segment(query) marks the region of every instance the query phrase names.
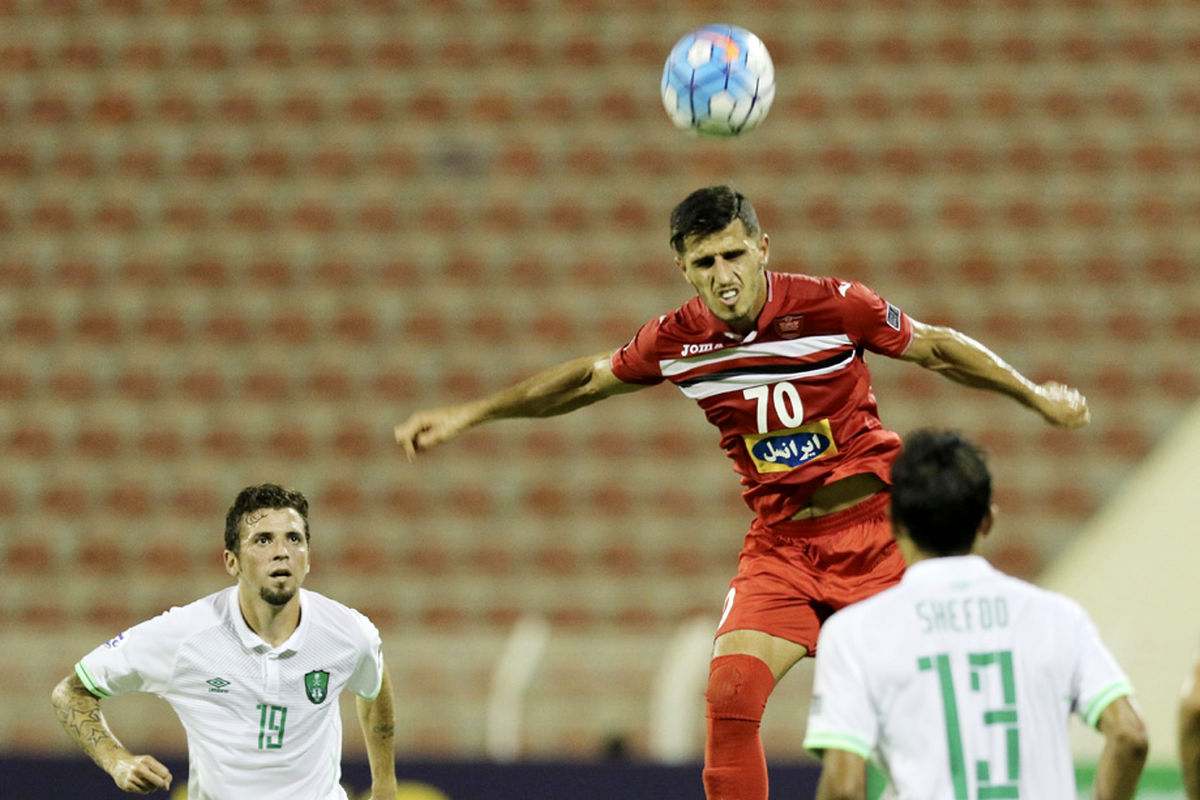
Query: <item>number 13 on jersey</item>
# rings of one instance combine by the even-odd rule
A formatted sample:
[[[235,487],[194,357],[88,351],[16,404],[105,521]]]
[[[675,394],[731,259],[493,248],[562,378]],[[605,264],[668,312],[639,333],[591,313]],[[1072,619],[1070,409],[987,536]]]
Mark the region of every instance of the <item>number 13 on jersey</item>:
[[[934,672],[939,682],[945,719],[950,768],[956,800],[1002,800],[1019,799],[1020,755],[1015,683],[1012,652],[1004,651],[966,654],[969,675],[969,692],[983,694],[992,682],[988,676],[998,674],[1000,707],[987,709],[973,718],[960,720],[959,699],[969,697],[958,693],[954,684],[949,654],[920,657],[917,662],[918,670]],[[969,797],[963,743],[963,726],[979,727],[980,736],[971,736],[973,741],[989,742],[988,727],[998,726],[1003,735],[1004,753],[1001,764],[995,770],[991,759],[984,758],[974,761],[978,790],[975,798]]]

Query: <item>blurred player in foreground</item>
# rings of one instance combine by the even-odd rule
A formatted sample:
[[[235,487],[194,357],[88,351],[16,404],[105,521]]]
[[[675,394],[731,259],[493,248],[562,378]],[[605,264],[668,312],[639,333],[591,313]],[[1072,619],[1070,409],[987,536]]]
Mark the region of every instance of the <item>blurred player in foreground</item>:
[[[872,757],[891,779],[886,797],[950,800],[985,797],[1057,800],[1077,796],[1067,730],[1071,711],[1105,736],[1093,796],[1101,800],[1132,799],[1148,750],[1144,723],[1130,700],[1131,686],[1081,606],[1069,599],[1000,573],[973,551],[992,526],[991,478],[982,452],[955,433],[922,430],[908,437],[892,468],[892,527],[908,568],[900,584],[834,614],[822,627],[805,748],[822,753],[824,764],[816,800],[862,800],[866,795],[865,762]]]
[[[1178,725],[1178,742],[1184,786],[1188,800],[1200,800],[1200,658],[1198,658],[1184,684],[1179,708]]]
[[[889,466],[900,446],[899,437],[881,426],[863,351],[916,362],[965,385],[1006,393],[1056,425],[1075,428],[1088,422],[1087,403],[1078,392],[1057,384],[1034,385],[982,345],[952,329],[920,324],[858,282],[766,271],[770,246],[749,200],[726,185],[694,191],[671,212],[671,240],[677,266],[698,295],[684,305],[645,324],[626,346],[564,362],[509,388],[473,402],[415,413],[393,431],[410,458],[483,422],[512,417],[545,417],[569,412],[611,396],[670,380],[699,405],[721,433],[721,444],[745,486],[744,499],[757,515],[745,540],[716,635],[706,696],[708,723],[704,780],[708,800],[760,800],[767,797],[767,772],[759,731],[765,704],[778,679],[815,647],[821,621],[833,611],[899,581],[904,567],[886,521]]]
[[[71,737],[124,791],[142,793],[169,788],[173,776],[153,755],[133,755],[112,734],[99,707],[103,698],[130,692],[149,692],[168,700],[185,727],[189,748],[189,795],[190,800],[229,800],[233,798],[347,800],[339,783],[342,730],[338,699],[342,691],[355,692],[357,712],[368,750],[374,798],[395,798],[393,699],[377,629],[364,615],[301,586],[309,571],[308,502],[302,494],[270,484],[243,489],[226,516],[224,561],[236,585],[137,625],[83,657],[51,696],[58,720]]]

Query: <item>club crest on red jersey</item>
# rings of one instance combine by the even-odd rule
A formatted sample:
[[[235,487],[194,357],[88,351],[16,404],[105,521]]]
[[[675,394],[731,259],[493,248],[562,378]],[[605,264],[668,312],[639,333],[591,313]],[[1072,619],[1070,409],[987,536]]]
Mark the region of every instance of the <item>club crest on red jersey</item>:
[[[788,315],[775,319],[773,325],[776,334],[785,339],[795,338],[800,336],[803,331],[803,314],[798,315]]]

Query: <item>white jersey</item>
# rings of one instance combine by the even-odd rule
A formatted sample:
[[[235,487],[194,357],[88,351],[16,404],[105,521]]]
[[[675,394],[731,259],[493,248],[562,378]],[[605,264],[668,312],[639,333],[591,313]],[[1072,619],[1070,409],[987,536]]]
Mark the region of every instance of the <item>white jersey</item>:
[[[300,623],[289,640],[273,648],[249,628],[239,609],[236,585],[137,625],[86,655],[74,668],[85,686],[100,698],[131,692],[150,692],[167,700],[180,718],[187,734],[190,773],[188,791],[190,800],[281,800],[301,797],[316,800],[346,800],[340,784],[342,735],[338,698],[343,689],[373,700],[381,688],[383,665],[379,632],[364,615],[315,592],[300,590]]]
[[[927,559],[911,565],[898,585],[836,613],[825,623],[819,635],[813,696],[804,747],[817,753],[832,747],[873,760],[890,779],[884,798],[939,800],[1002,798],[1061,800],[1076,795],[1067,724],[1072,711],[1093,727],[1106,706],[1133,690],[1082,607],[1072,600],[1000,573],[978,555]]]

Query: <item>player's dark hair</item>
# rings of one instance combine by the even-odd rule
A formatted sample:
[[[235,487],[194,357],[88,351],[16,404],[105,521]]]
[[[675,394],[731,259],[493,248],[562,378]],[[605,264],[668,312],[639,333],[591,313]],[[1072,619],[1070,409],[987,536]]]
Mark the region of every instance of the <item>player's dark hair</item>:
[[[891,508],[894,527],[897,523],[923,552],[939,556],[970,553],[981,523],[991,506],[991,478],[984,452],[957,432],[925,429],[914,432],[905,438],[902,450],[892,467]]]
[[[307,542],[310,538],[308,515],[308,501],[301,492],[284,488],[275,484],[268,483],[247,487],[240,492],[227,512],[225,526],[225,548],[235,553],[239,551],[240,541],[239,524],[245,515],[261,509],[294,509],[304,521],[305,538]]]
[[[685,239],[696,236],[704,237],[720,231],[732,224],[734,220],[741,220],[747,233],[756,239],[763,233],[755,211],[748,198],[727,184],[703,188],[691,193],[673,209],[670,219],[671,238],[670,243],[676,253],[682,254],[685,249]]]

